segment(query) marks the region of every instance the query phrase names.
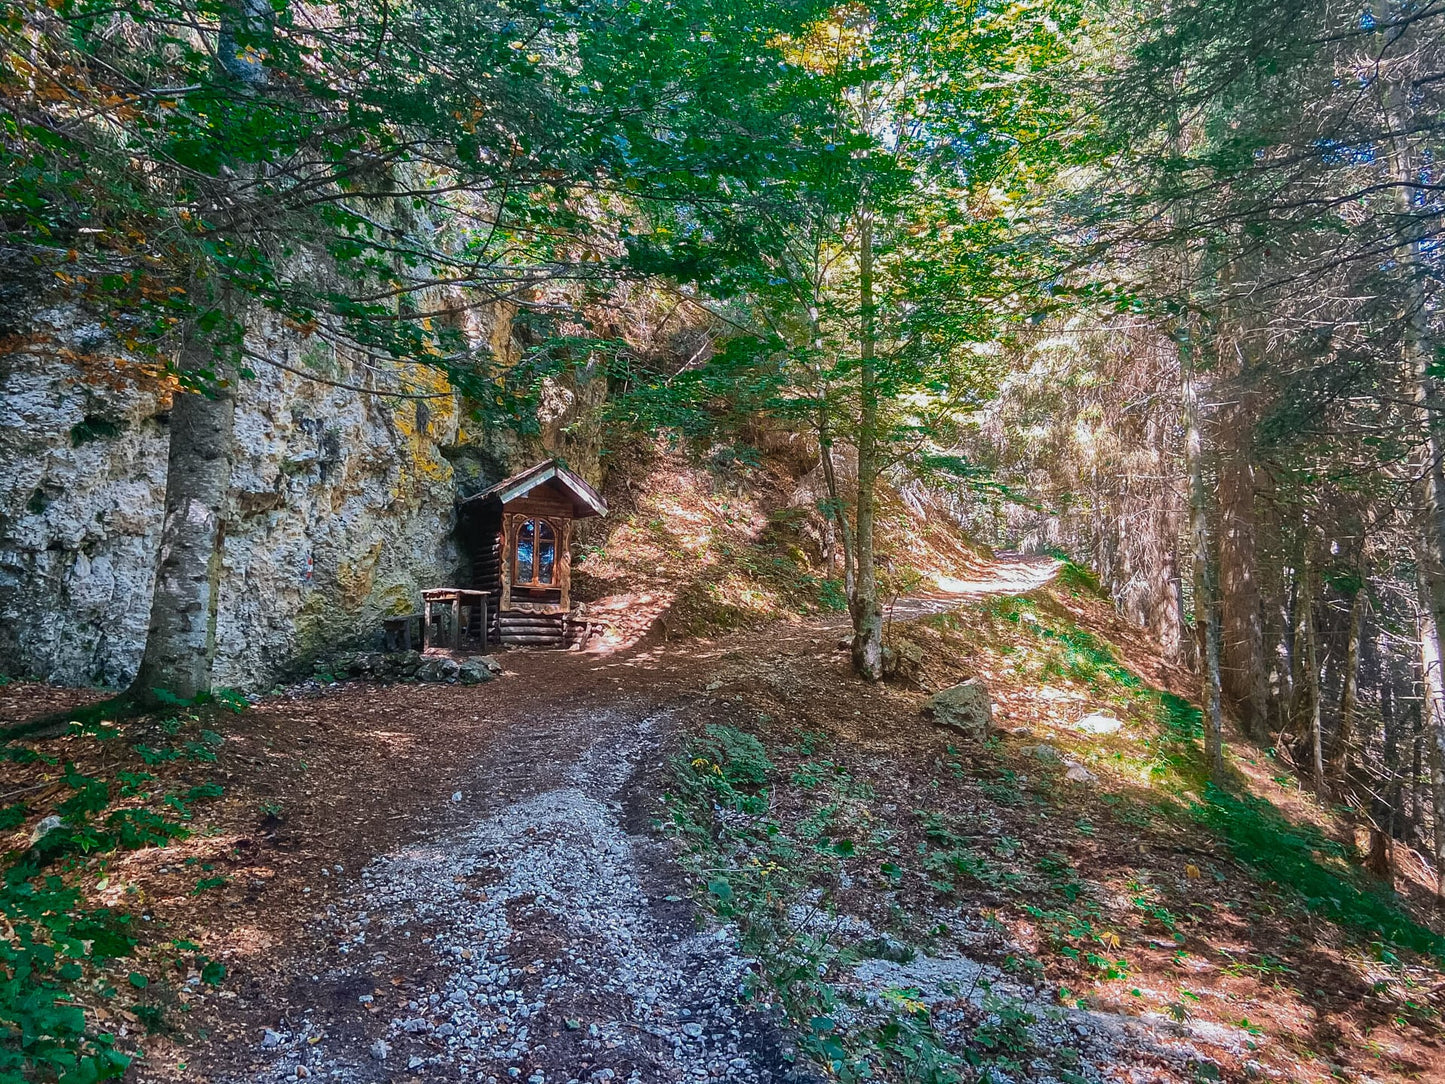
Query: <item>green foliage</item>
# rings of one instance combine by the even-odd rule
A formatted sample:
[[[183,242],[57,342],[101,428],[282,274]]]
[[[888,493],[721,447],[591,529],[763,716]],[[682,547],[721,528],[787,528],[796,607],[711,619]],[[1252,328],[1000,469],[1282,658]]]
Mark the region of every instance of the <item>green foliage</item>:
[[[1202,801],[1190,808],[1195,819],[1225,841],[1235,859],[1281,890],[1296,895],[1305,908],[1366,939],[1409,949],[1445,962],[1445,938],[1410,918],[1386,892],[1364,879],[1347,860],[1342,846],[1310,826],[1291,823],[1271,803],[1248,795],[1235,795],[1208,784]]]
[[[89,442],[114,438],[124,430],[124,423],[118,422],[96,415],[88,415],[82,420],[70,429],[70,439],[72,447],[79,447]]]
[[[1061,562],[1057,575],[1057,580],[1075,594],[1085,594],[1095,597],[1105,596],[1097,574],[1085,567],[1076,563],[1062,550],[1054,548],[1047,551],[1048,555]]]
[[[130,915],[110,907],[87,907],[82,889],[88,861],[112,852],[159,846],[187,837],[186,827],[152,810],[124,803],[147,797],[139,788],[152,778],[146,773],[119,772],[112,778],[84,774],[72,761],[63,766],[62,781],[71,793],[55,806],[62,823],[4,858],[0,905],[13,934],[0,944],[0,1077],[7,1079],[55,1079],[76,1084],[121,1076],[131,1059],[115,1048],[115,1036],[88,1026],[75,992],[107,983],[106,973],[114,963],[132,955],[139,940]],[[38,759],[34,752],[12,743],[4,748],[7,759],[23,762]],[[17,828],[27,816],[24,805],[4,810],[4,828]],[[225,969],[199,956],[203,979],[218,982]],[[151,980],[143,972],[131,971],[127,985],[138,993],[148,988]],[[222,791],[214,783],[192,787],[191,798],[212,798]],[[158,1022],[158,1008],[137,1003],[136,1015]],[[91,740],[106,740],[104,735],[89,734]]]
[[[733,788],[751,788],[764,786],[773,766],[761,741],[756,737],[733,728],[719,725],[708,725],[706,733],[711,743],[705,748],[720,767],[723,779]]]

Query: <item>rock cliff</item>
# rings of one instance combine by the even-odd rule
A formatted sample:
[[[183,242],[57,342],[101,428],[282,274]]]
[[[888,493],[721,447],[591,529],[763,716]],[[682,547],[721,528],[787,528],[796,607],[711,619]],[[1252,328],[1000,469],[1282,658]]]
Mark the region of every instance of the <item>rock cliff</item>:
[[[573,435],[576,419],[603,394],[602,382],[550,386],[543,395],[542,434],[528,439],[474,424],[467,406],[436,370],[409,365],[384,374],[309,351],[286,331],[248,338],[250,349],[335,382],[437,395],[406,400],[340,388],[263,363],[240,388],[235,427],[235,462],[223,550],[214,685],[256,688],[330,646],[368,643],[384,615],[417,609],[421,588],[454,582],[461,571],[453,532],[455,497],[468,494],[543,454],[561,454],[595,475],[598,451]],[[21,333],[0,341],[0,596],[0,672],[67,684],[123,685],[134,675],[144,647],[165,489],[170,389],[164,377],[117,350],[99,326],[71,307],[37,310]]]

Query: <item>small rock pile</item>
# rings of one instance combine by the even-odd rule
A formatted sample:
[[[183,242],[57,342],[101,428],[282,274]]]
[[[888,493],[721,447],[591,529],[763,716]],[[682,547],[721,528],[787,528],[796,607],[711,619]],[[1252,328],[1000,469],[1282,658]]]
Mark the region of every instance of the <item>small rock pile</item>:
[[[343,653],[316,665],[317,675],[329,674],[334,678],[347,677],[387,684],[406,682],[441,684],[480,684],[491,680],[502,672],[502,664],[491,655],[471,656],[460,661],[444,656],[428,656],[416,651],[390,653],[380,652]]]

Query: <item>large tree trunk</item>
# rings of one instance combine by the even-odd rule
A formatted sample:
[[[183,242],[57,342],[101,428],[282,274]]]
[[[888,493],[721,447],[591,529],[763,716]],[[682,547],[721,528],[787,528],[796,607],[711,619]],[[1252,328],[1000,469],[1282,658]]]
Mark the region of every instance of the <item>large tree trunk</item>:
[[[1395,135],[1392,166],[1397,182],[1393,196],[1401,231],[1397,245],[1398,269],[1403,278],[1404,310],[1402,314],[1404,367],[1422,427],[1424,442],[1419,488],[1421,505],[1420,602],[1429,619],[1421,624],[1422,673],[1426,694],[1422,728],[1431,747],[1430,759],[1436,810],[1436,853],[1442,852],[1440,838],[1445,812],[1441,810],[1441,750],[1445,748],[1445,735],[1439,715],[1445,712],[1439,692],[1442,683],[1439,672],[1445,626],[1445,415],[1442,411],[1441,386],[1432,373],[1434,345],[1431,341],[1425,283],[1428,271],[1420,248],[1418,209],[1413,204],[1420,172],[1419,149],[1410,142],[1413,109],[1410,82],[1391,71],[1394,81],[1389,93],[1391,130]],[[1441,885],[1445,887],[1445,871],[1440,871]]]
[[[156,703],[158,690],[187,700],[210,691],[226,499],[230,484],[235,401],[232,386],[226,385],[209,394],[177,391],[171,412],[168,469],[159,561],[153,591],[149,628],[142,663],[130,690],[143,703]],[[198,370],[210,362],[209,358],[192,366]]]
[[[875,316],[874,312],[872,226],[871,216],[866,208],[858,215],[860,334],[860,418],[857,442],[857,483],[855,548],[856,578],[850,604],[854,630],[852,661],[855,673],[864,680],[877,681],[883,677],[882,649],[883,611],[879,601],[874,549],[876,483],[879,469],[878,443],[879,395],[877,384]]]
[[[1201,659],[1202,700],[1204,704],[1206,757],[1212,778],[1219,783],[1224,775],[1218,618],[1208,522],[1208,491],[1204,471],[1203,443],[1200,423],[1197,379],[1192,355],[1193,343],[1181,341],[1179,349],[1182,383],[1182,419],[1184,431],[1186,470],[1189,482],[1189,525],[1193,554],[1193,588],[1195,616]]]
[[[171,412],[167,481],[158,566],[153,591],[148,633],[142,661],[128,695],[144,704],[155,704],[161,692],[187,700],[211,691],[226,505],[232,471],[236,375],[192,323],[185,334],[178,363],[180,371],[204,382],[206,391],[176,391]],[[269,35],[276,12],[266,0],[226,0],[221,7],[215,57],[224,74],[243,95],[263,92],[269,82],[265,50],[255,47]],[[243,161],[234,164],[238,188],[255,175],[256,167]],[[221,306],[231,316],[237,309],[228,289],[223,287]]]

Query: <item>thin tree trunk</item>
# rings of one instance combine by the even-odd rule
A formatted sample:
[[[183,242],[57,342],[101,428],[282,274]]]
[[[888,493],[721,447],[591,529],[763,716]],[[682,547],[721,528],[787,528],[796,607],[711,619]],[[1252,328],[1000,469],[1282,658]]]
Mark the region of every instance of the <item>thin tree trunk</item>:
[[[1433,855],[1436,874],[1436,895],[1445,898],[1445,676],[1442,672],[1442,661],[1438,631],[1429,604],[1429,587],[1424,581],[1420,585],[1421,602],[1418,624],[1422,685],[1422,727],[1428,747],[1431,799],[1433,810]]]
[[[856,575],[852,534],[838,484],[832,456],[832,439],[826,416],[827,404],[820,407],[818,422],[821,461],[827,488],[831,514],[842,549],[845,590],[851,600],[855,591]]]
[[[1424,767],[1423,749],[1425,722],[1424,701],[1423,696],[1411,715],[1410,746],[1410,774],[1408,780],[1408,796],[1409,806],[1407,822],[1410,840],[1417,841],[1424,836],[1424,797],[1422,792]],[[1424,689],[1423,677],[1419,688]]]
[[[1220,463],[1219,482],[1220,532],[1218,537],[1223,690],[1246,733],[1257,740],[1268,738],[1269,685],[1264,647],[1265,638],[1256,542],[1256,486],[1254,469],[1249,460],[1249,441],[1243,436],[1253,430],[1249,410],[1237,407],[1222,426],[1233,433]]]
[[[1293,734],[1293,724],[1299,717],[1298,699],[1299,691],[1299,571],[1289,577],[1289,587],[1285,592],[1285,608],[1281,641],[1285,651],[1285,664],[1283,668],[1283,692],[1280,696],[1279,731],[1283,734],[1287,729]]]
[[[130,690],[133,697],[144,703],[155,703],[160,691],[188,700],[210,691],[224,528],[225,506],[230,483],[235,402],[232,386],[222,386],[212,394],[177,391],[171,411],[168,468],[159,560],[153,591],[149,626],[142,664]],[[187,367],[194,371],[209,367],[213,359],[194,356],[206,348],[193,342],[186,348],[194,352]]]
[[[1359,562],[1360,576],[1350,609],[1346,656],[1342,683],[1340,724],[1330,743],[1329,757],[1330,775],[1342,785],[1346,782],[1350,769],[1350,754],[1357,723],[1358,699],[1358,680],[1361,640],[1363,630],[1365,606],[1368,596],[1365,589],[1364,576],[1366,557],[1363,540]]]
[[[851,605],[854,630],[852,661],[855,673],[864,680],[875,681],[882,679],[882,608],[879,602],[874,550],[875,502],[878,461],[879,392],[877,387],[876,338],[873,288],[873,245],[871,212],[865,207],[858,216],[860,332],[860,421],[857,442],[856,573]]]
[[[1203,663],[1201,675],[1205,720],[1205,749],[1211,777],[1221,783],[1224,775],[1218,622],[1208,521],[1208,490],[1204,474],[1203,445],[1199,415],[1198,388],[1192,355],[1193,343],[1181,340],[1179,348],[1182,382],[1182,400],[1186,469],[1189,481],[1189,524],[1193,554],[1193,582],[1194,607]]]
[[[1304,541],[1299,595],[1299,611],[1303,652],[1301,676],[1308,701],[1308,728],[1313,786],[1321,801],[1327,800],[1328,796],[1324,765],[1321,725],[1321,693],[1313,599],[1314,587],[1309,542],[1307,537]]]

